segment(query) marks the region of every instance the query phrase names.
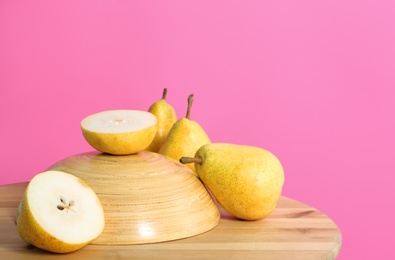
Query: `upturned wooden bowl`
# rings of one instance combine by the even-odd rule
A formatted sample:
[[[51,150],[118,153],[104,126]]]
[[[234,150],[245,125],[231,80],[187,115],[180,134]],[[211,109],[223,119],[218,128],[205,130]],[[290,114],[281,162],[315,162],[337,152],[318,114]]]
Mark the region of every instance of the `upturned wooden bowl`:
[[[200,234],[210,230],[218,224],[220,216],[218,208],[204,186],[195,173],[185,166],[171,159],[156,153],[144,151],[133,155],[117,156],[95,152],[91,152],[74,155],[64,159],[51,166],[50,170],[60,170],[74,175],[85,181],[97,194],[103,206],[106,223],[102,234],[91,243],[112,245],[153,243],[180,239]]]

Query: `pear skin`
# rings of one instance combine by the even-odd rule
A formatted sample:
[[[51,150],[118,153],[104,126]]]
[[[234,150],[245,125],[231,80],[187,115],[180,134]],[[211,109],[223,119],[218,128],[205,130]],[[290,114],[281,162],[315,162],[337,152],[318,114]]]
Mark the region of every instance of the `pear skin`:
[[[162,98],[154,103],[150,106],[148,111],[155,115],[158,120],[156,133],[154,138],[152,142],[146,150],[154,152],[159,152],[160,147],[163,145],[171,128],[177,120],[177,117],[174,108],[170,104],[166,102],[167,89],[164,87]]]
[[[171,129],[163,146],[160,148],[159,153],[174,159],[178,161],[182,156],[188,156],[193,157],[198,149],[202,146],[211,142],[208,136],[202,127],[197,122],[190,119],[190,113],[193,100],[193,93],[188,98],[188,107],[186,117],[180,119],[175,123]],[[188,164],[187,166],[195,172],[195,168],[194,164]]]
[[[237,218],[245,220],[255,220],[263,218],[268,215],[274,210],[281,195],[284,182],[284,173],[283,168],[278,158],[270,152],[261,148],[252,146],[219,143],[203,145],[196,153],[194,158],[190,158],[184,157],[180,159],[180,163],[189,163],[194,162],[196,172],[201,180],[208,188],[216,199],[227,212]]]

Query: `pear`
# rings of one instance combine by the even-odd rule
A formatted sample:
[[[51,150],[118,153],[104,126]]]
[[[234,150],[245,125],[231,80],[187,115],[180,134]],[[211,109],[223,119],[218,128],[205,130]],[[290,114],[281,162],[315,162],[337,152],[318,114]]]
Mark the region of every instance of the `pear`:
[[[194,163],[198,176],[210,191],[222,207],[230,214],[237,218],[245,220],[255,220],[263,218],[268,215],[274,210],[281,195],[284,179],[284,175],[283,168],[278,158],[270,152],[261,148],[253,146],[219,143],[203,145],[196,153],[194,157],[181,157],[180,163]]]
[[[144,150],[148,147],[154,138],[157,126],[157,119],[151,112],[136,110],[108,110],[87,116],[81,122],[81,127],[82,133],[86,141],[94,148],[99,151],[115,155],[121,155],[134,154]]]
[[[160,147],[163,145],[169,132],[171,128],[177,120],[177,117],[174,109],[171,105],[166,102],[167,89],[165,87],[163,91],[162,98],[158,101],[157,101],[150,106],[148,111],[155,115],[158,121],[156,133],[154,138],[152,142],[146,150],[153,152],[159,152]]]
[[[103,208],[101,202],[96,194],[86,183],[76,176],[64,172],[52,170],[40,173],[34,176],[27,186],[20,204],[18,208],[15,220],[20,237],[28,243],[47,251],[57,253],[67,253],[75,251],[82,248],[100,235],[104,229],[105,219]]]
[[[202,127],[197,122],[190,119],[191,108],[193,101],[193,93],[188,98],[188,106],[187,110],[186,117],[178,120],[173,126],[170,131],[164,144],[159,151],[160,154],[165,155],[178,161],[182,156],[188,156],[193,157],[198,149],[202,146],[211,142],[208,136]],[[196,170],[194,164],[189,164],[188,167],[194,171]]]

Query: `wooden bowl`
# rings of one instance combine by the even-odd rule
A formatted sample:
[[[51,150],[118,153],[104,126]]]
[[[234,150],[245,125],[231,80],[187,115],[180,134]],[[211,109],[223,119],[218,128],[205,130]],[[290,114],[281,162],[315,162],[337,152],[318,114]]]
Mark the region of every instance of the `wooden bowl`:
[[[103,206],[106,221],[103,233],[91,243],[112,245],[153,243],[179,239],[201,234],[213,228],[218,224],[220,216],[218,208],[195,173],[185,166],[171,159],[156,153],[143,151],[137,154],[122,156],[117,156],[94,152],[85,153],[71,156],[58,162],[49,168],[53,170],[60,170],[74,175],[85,181],[97,194]]]

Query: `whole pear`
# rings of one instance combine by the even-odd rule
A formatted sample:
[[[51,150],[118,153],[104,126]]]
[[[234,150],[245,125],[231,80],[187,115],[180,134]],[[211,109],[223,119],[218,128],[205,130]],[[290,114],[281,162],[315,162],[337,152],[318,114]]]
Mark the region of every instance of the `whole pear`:
[[[281,195],[284,179],[284,175],[283,168],[278,158],[270,152],[261,148],[252,146],[221,143],[215,143],[202,146],[196,153],[193,158],[183,156],[180,160],[181,163],[194,163],[196,171],[199,177],[226,211],[237,218],[247,220],[255,220],[263,218],[269,214],[274,210]]]
[[[190,119],[190,114],[193,101],[193,93],[188,98],[188,106],[187,110],[186,117],[180,119],[175,123],[171,129],[163,146],[160,148],[159,153],[165,155],[178,161],[182,156],[188,156],[193,157],[198,149],[202,146],[211,142],[208,136],[202,127],[197,122]],[[194,164],[188,164],[187,166],[195,172],[195,168]]]
[[[159,152],[160,147],[163,145],[171,128],[177,120],[177,117],[174,108],[170,104],[166,102],[167,89],[164,88],[161,99],[152,104],[149,108],[148,112],[150,112],[156,116],[158,121],[157,126],[156,134],[152,142],[146,150],[154,152]]]

